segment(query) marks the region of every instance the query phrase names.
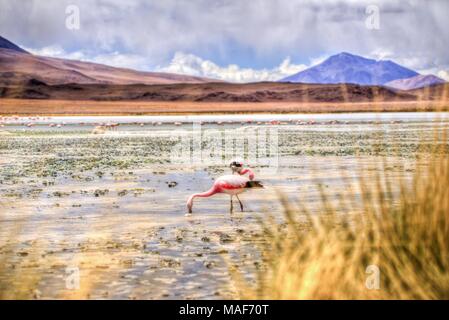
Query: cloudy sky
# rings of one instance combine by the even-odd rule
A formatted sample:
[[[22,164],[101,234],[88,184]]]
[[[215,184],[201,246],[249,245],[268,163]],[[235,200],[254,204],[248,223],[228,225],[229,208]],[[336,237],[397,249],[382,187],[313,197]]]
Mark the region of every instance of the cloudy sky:
[[[405,66],[423,73],[433,73],[449,80],[449,18],[449,0],[326,0],[153,0],[0,0],[0,35],[36,54],[90,61],[150,71],[165,71],[204,76],[238,82],[275,80],[297,72],[321,61],[329,55],[344,51],[378,59],[391,59]],[[79,27],[77,23],[77,12],[79,12]]]

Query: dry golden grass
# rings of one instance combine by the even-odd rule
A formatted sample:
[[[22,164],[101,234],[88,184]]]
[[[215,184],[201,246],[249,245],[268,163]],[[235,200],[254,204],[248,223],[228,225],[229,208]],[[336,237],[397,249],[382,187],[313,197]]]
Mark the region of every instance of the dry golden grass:
[[[321,103],[301,102],[262,102],[258,103],[242,102],[147,102],[125,101],[80,101],[56,100],[0,99],[0,115],[121,115],[193,114],[228,113],[322,113],[345,112],[404,112],[427,111],[449,111],[449,105],[448,100],[434,101],[398,101],[384,102],[380,101],[368,102]]]
[[[285,209],[285,221],[281,223],[271,219],[263,224],[265,237],[261,250],[265,267],[255,273],[256,285],[251,285],[240,277],[238,272],[234,272],[242,298],[251,299],[449,299],[449,156],[445,147],[435,142],[435,151],[430,158],[418,160],[411,180],[388,182],[385,171],[379,171],[376,181],[369,183],[362,178],[359,182],[362,195],[358,205],[353,197],[341,196],[338,206],[333,205],[322,190],[322,214],[314,216],[301,203],[293,204],[281,198]],[[361,208],[362,213],[348,214]]]

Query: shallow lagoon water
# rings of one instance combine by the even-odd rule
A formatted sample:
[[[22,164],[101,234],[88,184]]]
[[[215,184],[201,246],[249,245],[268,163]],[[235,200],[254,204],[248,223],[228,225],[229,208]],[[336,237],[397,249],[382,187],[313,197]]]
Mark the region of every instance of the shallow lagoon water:
[[[413,170],[412,161],[420,142],[432,137],[434,130],[449,126],[447,121],[439,122],[448,114],[408,113],[404,114],[257,115],[212,116],[208,118],[140,117],[53,117],[42,122],[38,119],[7,120],[0,136],[0,194],[2,199],[0,221],[0,258],[3,263],[0,286],[7,289],[11,296],[30,298],[117,298],[121,299],[148,298],[208,299],[234,297],[236,293],[228,272],[228,263],[235,264],[242,268],[259,268],[258,256],[253,244],[260,241],[259,222],[269,214],[282,219],[282,209],[277,200],[276,190],[280,190],[290,198],[306,204],[315,214],[320,214],[318,184],[322,184],[331,196],[337,191],[357,192],[356,183],[360,167],[367,169],[363,174],[375,175],[382,157],[388,156],[388,178],[395,179]],[[231,131],[257,135],[259,129],[268,128],[276,132],[277,144],[267,161],[248,161],[258,177],[267,187],[262,190],[253,190],[240,196],[245,205],[245,212],[229,213],[229,197],[224,195],[195,201],[193,217],[185,217],[185,202],[190,193],[208,190],[215,177],[229,172],[226,161],[214,161],[174,163],[171,154],[174,148],[173,133],[188,136],[196,130],[191,124],[173,125],[183,120],[208,122],[200,130]],[[122,123],[117,128],[98,135],[91,134],[94,123]],[[294,123],[276,124],[253,124],[264,119],[316,121],[305,126]],[[78,268],[80,275],[80,289],[66,286],[71,268]],[[372,152],[380,137],[383,143],[381,153]],[[49,128],[47,123],[66,122],[62,128]],[[21,124],[30,120],[37,125],[29,128]],[[38,290],[30,292],[28,283],[35,283]],[[154,126],[152,122],[171,122]],[[239,123],[251,118],[254,123]],[[92,124],[80,126],[80,122]]]

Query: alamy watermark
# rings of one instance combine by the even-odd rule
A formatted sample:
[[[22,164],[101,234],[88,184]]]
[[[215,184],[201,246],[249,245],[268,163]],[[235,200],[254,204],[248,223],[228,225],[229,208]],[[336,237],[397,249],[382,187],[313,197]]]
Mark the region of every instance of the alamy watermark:
[[[365,20],[365,25],[367,29],[372,30],[379,30],[380,28],[380,9],[378,5],[368,5],[365,10],[365,13],[367,16]]]
[[[192,130],[177,130],[172,132],[171,139],[175,144],[171,150],[171,161],[173,164],[195,166],[195,165],[208,166],[228,166],[231,161],[235,159],[240,159],[251,166],[258,166],[258,172],[266,174],[272,173],[276,173],[278,168],[279,145],[278,130],[276,127],[264,127],[250,126],[234,128],[208,128],[200,123],[193,123]]]
[[[65,10],[66,17],[65,21],[65,25],[68,30],[79,30],[80,28],[80,8],[76,5],[68,5]]]
[[[368,275],[365,282],[365,287],[369,290],[379,290],[380,288],[380,268],[376,265],[370,265],[366,268],[365,273]]]
[[[80,271],[78,267],[67,267],[65,270],[66,275],[65,279],[66,289],[71,290],[78,290],[80,287]]]

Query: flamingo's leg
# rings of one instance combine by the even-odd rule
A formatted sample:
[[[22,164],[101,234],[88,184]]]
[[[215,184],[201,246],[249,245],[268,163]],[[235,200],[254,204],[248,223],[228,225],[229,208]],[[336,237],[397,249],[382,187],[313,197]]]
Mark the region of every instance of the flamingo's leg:
[[[233,197],[231,194],[230,199],[230,213],[233,213]]]
[[[236,196],[239,202],[242,213],[244,209],[243,210],[243,205],[241,201],[238,196],[237,194]]]

